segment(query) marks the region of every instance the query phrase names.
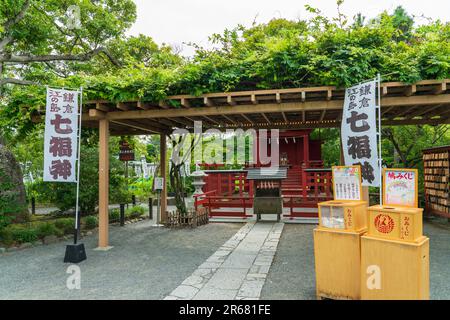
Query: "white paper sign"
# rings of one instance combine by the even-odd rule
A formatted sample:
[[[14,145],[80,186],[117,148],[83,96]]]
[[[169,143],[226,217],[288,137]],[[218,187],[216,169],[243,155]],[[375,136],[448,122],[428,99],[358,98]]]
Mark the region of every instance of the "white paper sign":
[[[341,127],[341,134],[345,165],[361,165],[362,181],[362,186],[380,186],[380,170],[378,160],[376,117],[376,100],[375,100],[377,88],[377,81],[371,81],[346,89]]]
[[[163,190],[164,182],[164,178],[160,177],[155,177],[154,180],[154,189],[157,190]]]
[[[72,91],[57,89],[47,88],[47,97],[45,123],[44,158],[44,181],[59,182],[76,182],[76,165],[78,141],[77,139],[78,129],[78,91]]]
[[[332,168],[333,180],[334,200],[362,200],[361,193],[361,181],[360,166],[334,166]]]

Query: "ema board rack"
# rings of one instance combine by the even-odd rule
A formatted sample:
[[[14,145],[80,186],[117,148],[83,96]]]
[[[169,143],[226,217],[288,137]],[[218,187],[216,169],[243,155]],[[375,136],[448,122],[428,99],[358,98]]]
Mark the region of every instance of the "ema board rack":
[[[424,176],[425,210],[427,214],[434,214],[450,218],[450,146],[442,146],[423,150]]]
[[[367,201],[339,200],[333,200],[329,201],[318,203],[319,219],[319,228],[326,230],[333,230],[345,232],[359,232],[367,229]]]

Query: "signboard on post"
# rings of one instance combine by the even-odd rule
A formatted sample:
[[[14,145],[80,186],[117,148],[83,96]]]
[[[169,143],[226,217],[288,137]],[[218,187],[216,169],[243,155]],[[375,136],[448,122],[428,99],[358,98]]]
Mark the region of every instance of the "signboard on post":
[[[76,163],[78,152],[78,98],[79,92],[60,89],[47,88],[47,95],[44,143],[44,171],[43,180],[53,182],[76,182]]]
[[[160,177],[155,177],[154,180],[154,189],[159,191],[163,190],[164,182],[164,178]]]
[[[391,205],[418,208],[418,173],[417,169],[405,169],[401,168],[395,169],[384,169],[383,170],[383,205]]]
[[[79,90],[71,90],[47,88],[46,114],[45,119],[44,150],[44,167],[43,180],[51,182],[76,182],[75,216],[74,237],[74,245],[66,245],[66,250],[64,262],[77,263],[86,259],[86,253],[83,243],[77,243],[80,226],[79,210],[80,164],[80,146],[81,124],[82,96],[82,88]]]
[[[355,166],[332,166],[332,174],[333,188],[334,200],[362,200],[361,175],[361,167],[357,165]]]
[[[380,162],[378,157],[376,103],[377,81],[373,80],[346,89],[345,95],[341,128],[341,136],[344,155],[345,165],[361,165],[362,183],[363,186],[380,186]]]
[[[130,144],[126,141],[122,140],[121,142],[120,140],[119,150],[120,148],[119,156],[119,160],[122,161],[134,161],[135,158],[134,153],[134,152],[129,145]]]

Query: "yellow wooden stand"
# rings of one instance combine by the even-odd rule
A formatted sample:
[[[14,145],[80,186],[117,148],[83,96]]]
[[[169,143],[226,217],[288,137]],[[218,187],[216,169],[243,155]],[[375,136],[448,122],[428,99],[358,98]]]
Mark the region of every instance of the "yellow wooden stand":
[[[381,299],[385,300],[408,299],[429,299],[429,238],[422,236],[415,242],[398,241],[390,239],[384,239],[367,235],[361,236],[361,299]],[[375,288],[369,289],[367,282],[370,277],[376,275],[367,273],[367,270],[373,270],[373,266],[379,270],[380,282],[381,285],[379,289]]]
[[[332,200],[319,203],[318,202],[319,220],[319,224],[321,228],[325,228],[333,230],[337,230],[345,232],[358,232],[367,229],[367,201],[336,200]]]
[[[343,232],[319,227],[314,230],[314,247],[317,299],[327,298],[332,299],[360,299],[361,295],[360,293],[361,287],[360,281],[361,277],[360,260],[360,237],[364,234],[365,230],[357,232]]]
[[[419,208],[392,206],[388,205],[383,206],[379,205],[375,205],[368,208],[369,221],[368,226],[368,235],[379,238],[416,242],[421,240],[422,234],[422,217],[423,209]]]

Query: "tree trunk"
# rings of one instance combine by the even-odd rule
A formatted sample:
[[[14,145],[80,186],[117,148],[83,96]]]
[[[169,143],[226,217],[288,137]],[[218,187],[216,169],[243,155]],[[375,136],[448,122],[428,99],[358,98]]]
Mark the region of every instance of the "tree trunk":
[[[6,147],[1,137],[0,138],[0,197],[2,201],[0,203],[5,208],[1,208],[4,214],[11,217],[13,222],[21,222],[29,220],[29,215],[26,200],[26,193],[23,181],[23,177],[20,165],[16,160],[13,154]]]

